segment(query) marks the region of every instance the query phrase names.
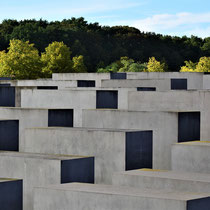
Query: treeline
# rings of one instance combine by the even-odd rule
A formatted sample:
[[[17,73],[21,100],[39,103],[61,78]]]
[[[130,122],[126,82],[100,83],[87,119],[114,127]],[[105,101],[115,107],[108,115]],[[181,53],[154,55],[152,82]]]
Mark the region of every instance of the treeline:
[[[0,25],[0,51],[8,50],[10,40],[17,39],[34,43],[34,47],[38,49],[39,55],[44,52],[46,47],[51,43],[55,41],[62,42],[69,47],[71,52],[72,52],[71,57],[79,56],[82,55],[84,59],[84,64],[87,68],[88,72],[96,72],[98,69],[103,68],[118,60],[122,57],[128,57],[136,62],[143,63],[148,62],[150,57],[154,57],[162,63],[166,63],[168,71],[179,71],[181,66],[185,65],[184,61],[189,60],[193,62],[198,62],[201,57],[205,56],[210,57],[210,37],[204,39],[194,36],[187,38],[186,36],[180,37],[164,36],[159,34],[142,32],[135,28],[126,26],[117,26],[111,27],[105,26],[101,26],[97,23],[88,23],[82,18],[72,18],[67,20],[50,22],[41,19],[39,20],[25,20],[21,21],[13,20],[4,20]]]

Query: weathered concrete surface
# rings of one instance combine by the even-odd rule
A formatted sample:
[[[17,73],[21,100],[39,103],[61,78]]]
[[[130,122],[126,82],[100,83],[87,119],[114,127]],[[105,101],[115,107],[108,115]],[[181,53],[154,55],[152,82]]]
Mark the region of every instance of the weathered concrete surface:
[[[5,108],[1,107],[0,110],[0,118],[9,119],[13,120],[14,119],[19,120],[19,147],[21,147],[21,145],[24,139],[24,132],[25,128],[36,127],[47,127],[48,125],[48,109],[36,109],[18,108]]]
[[[23,185],[22,180],[5,178],[0,178],[0,203],[1,207],[0,208],[3,210],[22,210],[23,208]]]
[[[33,187],[38,186],[43,186],[51,184],[61,184],[61,167],[63,161],[82,159],[87,159],[84,157],[76,156],[60,155],[34,154],[28,153],[10,152],[6,152],[0,151],[0,177],[8,177],[12,178],[23,179],[23,210],[31,210],[33,206]],[[88,171],[85,172],[88,173]]]
[[[152,141],[152,131],[119,130],[107,129],[96,129],[74,128],[61,128],[36,128],[26,129],[25,135],[25,142],[22,146],[21,151],[28,152],[32,152],[56,154],[71,154],[90,155],[95,157],[95,183],[111,183],[111,176],[113,172],[118,171],[124,171],[127,167],[135,165],[133,169],[139,168],[141,166],[142,156],[143,153],[146,164],[147,158],[151,158],[152,152],[152,145],[151,148],[151,152],[147,145],[144,147],[139,146],[138,142],[143,144],[144,142],[148,142]],[[139,135],[133,139],[128,138],[128,134]],[[133,150],[133,156],[130,151],[130,148]],[[133,141],[135,146],[132,149]],[[146,154],[148,150],[150,153]]]
[[[126,129],[153,130],[153,168],[160,169],[171,169],[171,145],[178,142],[178,113],[174,112],[157,112],[153,111],[143,112],[120,110],[83,110],[82,121],[82,127],[102,128],[121,129]]]
[[[199,90],[203,89],[203,73],[187,72],[127,72],[127,79],[167,79],[180,78],[187,79],[188,87],[189,90],[197,89]]]
[[[127,79],[123,80],[119,79],[121,80],[102,80],[101,83],[101,87],[108,88],[129,88],[146,87],[156,87],[156,90],[159,91],[169,91],[171,88],[171,83],[170,79],[137,79],[139,80],[133,79]]]
[[[72,183],[63,185],[35,188],[34,210],[56,210],[60,209],[65,210],[83,210],[81,209],[90,210],[96,209],[105,210],[140,210],[138,209],[147,210],[201,210],[208,210],[210,203],[209,194],[188,193],[174,192],[169,192],[149,190],[143,190],[132,188],[115,186],[105,185],[96,185],[84,184]]]
[[[210,173],[210,155],[209,157],[210,149],[210,142],[203,142],[199,141],[197,142],[193,142],[174,144],[172,147],[172,170],[181,171],[185,171],[201,173]]]
[[[142,169],[138,170],[133,170],[124,172],[114,173],[112,179],[112,185],[133,187],[141,189],[150,189],[163,190],[174,191],[191,192],[210,193],[210,178],[209,174],[205,174],[197,173],[171,171],[159,170],[145,169]]]
[[[74,89],[62,90],[21,90],[21,107],[36,108],[70,108],[74,109],[74,117],[75,127],[81,127],[82,123],[82,109],[95,109],[96,107],[97,95],[97,91],[117,91],[118,109],[128,109],[128,92],[135,89],[123,88],[118,89],[116,88],[76,88],[78,89],[72,88]],[[109,108],[111,107],[106,107]]]
[[[110,74],[108,73],[54,73],[52,76],[52,80],[57,80],[55,81],[60,80],[95,80],[95,83],[96,87],[101,87],[101,80],[104,79],[110,79]]]
[[[201,111],[201,140],[205,140],[209,138],[210,134],[209,124],[210,114],[210,91],[179,91],[157,92],[132,92],[132,91],[128,93],[128,109],[138,111],[182,111],[180,112],[189,111]]]

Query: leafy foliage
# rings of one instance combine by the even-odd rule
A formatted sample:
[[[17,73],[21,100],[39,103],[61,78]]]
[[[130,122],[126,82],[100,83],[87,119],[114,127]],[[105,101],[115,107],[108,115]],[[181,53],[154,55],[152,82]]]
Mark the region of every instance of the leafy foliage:
[[[191,61],[185,61],[185,66],[182,66],[180,70],[180,72],[210,72],[210,57],[201,57],[199,61],[200,62],[194,63]]]
[[[150,57],[147,65],[147,70],[145,71],[152,72],[164,72],[166,67],[165,64],[166,63],[162,63],[156,60],[155,57],[151,57],[151,59]]]
[[[28,41],[24,42],[19,40],[12,40],[11,39],[7,54],[5,51],[0,52],[0,76],[9,76],[14,77],[17,79],[34,79],[39,77],[42,75],[41,72],[42,65],[38,51],[34,46],[33,44],[29,44],[29,42]]]

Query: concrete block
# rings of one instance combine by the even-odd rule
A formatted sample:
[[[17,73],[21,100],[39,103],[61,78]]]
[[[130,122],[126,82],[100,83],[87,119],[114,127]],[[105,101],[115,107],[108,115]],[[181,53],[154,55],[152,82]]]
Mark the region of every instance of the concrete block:
[[[1,120],[0,118],[0,150],[17,151],[19,150],[19,121],[17,120]]]
[[[51,127],[56,127],[54,126],[63,127],[73,127],[73,109],[49,109],[48,112],[48,126]]]
[[[195,90],[195,89],[199,90],[203,89],[203,73],[187,72],[127,72],[127,79],[176,79],[187,79],[187,82],[188,90]]]
[[[199,112],[159,112],[151,111],[143,112],[120,110],[83,110],[82,119],[82,127],[102,128],[123,129],[134,129],[153,130],[153,168],[158,169],[171,169],[171,145],[178,142],[197,140],[200,140],[200,117]]]
[[[73,128],[67,128],[56,127],[52,128],[36,128],[26,129],[25,135],[25,142],[20,151],[30,152],[64,154],[70,154],[91,155],[95,157],[95,179],[96,183],[111,183],[111,174],[115,171],[121,171],[140,168],[148,166],[148,168],[152,166],[152,131],[121,130],[105,129],[95,129]]]
[[[145,169],[138,170],[134,170],[123,172],[114,173],[112,179],[112,185],[122,186],[133,187],[141,189],[151,189],[160,190],[175,191],[205,193],[210,193],[210,178],[209,174],[195,173],[190,172],[170,171],[163,170]]]
[[[12,179],[4,178],[0,178],[0,203],[1,207],[0,208],[3,210],[22,210],[23,208],[23,185],[22,180]]]
[[[15,107],[15,87],[5,86],[0,86],[0,106]]]
[[[106,88],[129,88],[146,87],[154,87],[158,90],[156,91],[169,91],[171,88],[171,83],[170,79],[133,79],[115,79],[113,80],[102,80],[101,83],[101,87]]]
[[[22,97],[21,98],[21,107],[34,108],[50,108],[55,109],[53,108],[68,109],[74,109],[74,127],[81,127],[82,123],[82,109],[96,109],[98,102],[98,108],[109,108],[128,109],[128,92],[137,89],[123,88],[118,88],[120,89],[114,88],[86,88],[70,88],[66,90],[57,90],[53,91],[49,90],[22,90],[21,93]],[[107,100],[104,100],[104,96]],[[98,98],[97,96],[98,93]]]
[[[73,210],[80,210],[84,209],[89,210],[95,209],[106,210],[108,209],[113,210],[129,210],[127,209],[138,210],[140,209],[145,210],[204,210],[209,210],[210,205],[210,201],[209,194],[189,193],[157,191],[153,190],[143,190],[132,188],[115,186],[105,185],[96,185],[86,184],[70,183],[72,184],[59,185],[55,186],[41,187],[35,189],[34,210],[58,210],[56,209],[69,210],[70,207]]]
[[[209,165],[210,159],[209,155],[210,149],[210,142],[206,141],[196,141],[198,142],[192,141],[194,142],[188,142],[176,144],[175,143],[172,147],[172,170],[181,171],[193,172],[200,173],[210,173],[210,163]]]
[[[85,80],[89,81],[90,80],[94,80],[95,82],[95,86],[97,87],[101,87],[101,80],[104,79],[110,79],[110,73],[54,73],[52,76],[52,80],[64,80],[64,81],[68,80],[72,80],[77,82],[77,80]]]
[[[36,154],[27,153],[11,152],[4,152],[0,151],[0,177],[7,177],[14,178],[23,179],[23,209],[28,210],[32,209],[33,203],[33,188],[36,186],[43,186],[53,184],[59,184],[67,182],[79,182],[87,182],[94,183],[94,157],[85,157],[65,155],[58,155]]]
[[[128,110],[139,111],[168,111],[189,112],[200,112],[200,139],[204,141],[209,138],[210,134],[209,124],[210,114],[210,91],[195,91],[175,90],[177,91],[155,92],[150,91],[144,92],[128,92]]]

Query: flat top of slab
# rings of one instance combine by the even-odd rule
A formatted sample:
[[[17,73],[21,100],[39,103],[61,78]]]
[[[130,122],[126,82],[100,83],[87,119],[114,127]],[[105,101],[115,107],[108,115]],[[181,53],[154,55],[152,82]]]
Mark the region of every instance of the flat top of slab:
[[[49,154],[33,153],[20,152],[6,151],[0,151],[0,157],[3,156],[15,157],[24,158],[29,158],[40,159],[57,160],[65,160],[78,159],[88,157],[86,156],[67,155],[63,155]]]
[[[109,194],[127,196],[143,197],[154,198],[167,199],[176,200],[180,200],[184,201],[202,198],[210,196],[210,194],[204,193],[192,193],[164,191],[147,189],[142,189],[126,187],[109,185],[88,184],[78,183],[68,183],[70,184],[54,185],[50,186],[38,187],[39,188],[49,189],[56,190],[68,191],[89,192],[103,194]]]
[[[159,170],[153,169],[155,170],[149,169],[141,169],[139,170],[133,170],[122,172],[116,173],[116,175],[119,174],[127,175],[132,176],[142,176],[151,177],[164,178],[178,180],[185,180],[194,181],[205,182],[209,182],[210,184],[210,178],[209,174],[198,173],[184,172],[180,172],[163,170]]]
[[[210,141],[191,141],[187,142],[177,143],[174,145],[180,145],[180,146],[184,145],[189,146],[206,146],[204,147],[209,146],[210,146]]]
[[[0,178],[0,182],[4,182],[13,181],[18,181],[22,179],[18,179],[8,178]]]
[[[69,127],[33,127],[31,128],[27,128],[28,130],[32,129],[47,130],[64,130],[69,131],[67,130],[72,131],[83,131],[90,132],[88,131],[104,132],[124,132],[122,133],[129,132],[136,132],[149,131],[151,130],[144,130],[128,129],[120,129],[104,128],[91,128]]]

